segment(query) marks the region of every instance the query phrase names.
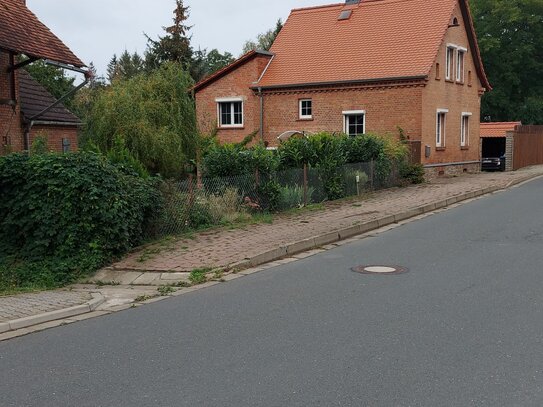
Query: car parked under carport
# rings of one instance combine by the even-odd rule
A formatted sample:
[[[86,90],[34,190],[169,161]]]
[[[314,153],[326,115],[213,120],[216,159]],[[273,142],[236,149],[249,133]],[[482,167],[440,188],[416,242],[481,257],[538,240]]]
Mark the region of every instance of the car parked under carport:
[[[484,171],[505,171],[506,158],[505,154],[506,150],[506,137],[494,137],[490,138],[482,138],[482,164],[481,169]]]
[[[487,123],[481,123],[480,129],[481,145],[481,171],[504,171],[511,166],[511,162],[507,162],[508,158],[512,160],[512,144],[507,142],[507,136],[508,132],[513,132],[522,122],[491,122]]]

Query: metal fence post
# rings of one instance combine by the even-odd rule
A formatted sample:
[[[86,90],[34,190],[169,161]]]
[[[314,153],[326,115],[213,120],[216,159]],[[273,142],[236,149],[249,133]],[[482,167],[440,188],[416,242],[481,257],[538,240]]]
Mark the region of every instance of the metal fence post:
[[[374,175],[375,169],[374,160],[372,159],[370,163],[370,187],[372,191],[374,188]]]
[[[303,195],[304,202],[304,206],[307,206],[308,202],[308,173],[307,164],[304,163],[303,172],[303,191],[304,197]]]

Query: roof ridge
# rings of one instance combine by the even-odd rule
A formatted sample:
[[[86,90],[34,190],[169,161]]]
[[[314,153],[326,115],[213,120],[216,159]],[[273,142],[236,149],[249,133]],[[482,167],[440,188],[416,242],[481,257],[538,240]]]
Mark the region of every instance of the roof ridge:
[[[339,7],[337,6],[345,5],[345,3],[335,3],[331,4],[305,7],[291,9],[291,13],[303,11],[308,11],[326,8]]]
[[[373,3],[386,2],[391,3],[398,2],[402,2],[413,1],[411,0],[360,0],[359,4],[346,4],[345,2],[339,3],[334,3],[325,5],[311,6],[291,9],[291,13],[297,12],[312,11],[316,11],[320,9],[339,7],[351,8],[351,9],[360,7],[366,4]]]

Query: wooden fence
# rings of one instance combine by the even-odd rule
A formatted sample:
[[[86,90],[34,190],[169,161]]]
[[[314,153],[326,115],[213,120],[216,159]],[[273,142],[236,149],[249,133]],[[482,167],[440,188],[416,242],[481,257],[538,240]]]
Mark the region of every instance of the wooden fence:
[[[543,164],[543,126],[531,125],[525,125],[521,126],[517,126],[514,135],[513,164],[513,170],[518,170],[518,169],[533,165],[539,165]]]

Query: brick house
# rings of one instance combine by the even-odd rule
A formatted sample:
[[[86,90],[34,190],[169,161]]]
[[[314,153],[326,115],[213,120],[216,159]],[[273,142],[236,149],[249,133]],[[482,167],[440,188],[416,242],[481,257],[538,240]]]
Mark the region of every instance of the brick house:
[[[49,146],[52,150],[59,152],[77,148],[77,136],[79,120],[70,113],[21,68],[40,59],[82,72],[84,63],[71,52],[26,6],[25,0],[2,0],[0,11],[0,155],[8,152],[28,150],[34,137],[40,133],[47,134]]]
[[[350,0],[345,3],[293,10],[269,52],[253,51],[194,86],[198,122],[201,132],[209,132],[216,128],[221,142],[234,142],[255,131],[259,131],[260,140],[272,147],[278,144],[278,136],[288,131],[311,132],[344,132],[351,135],[373,132],[398,134],[399,126],[411,140],[419,140],[422,144],[420,162],[425,165],[429,173],[480,171],[479,121],[481,96],[491,88],[484,71],[467,0]]]

